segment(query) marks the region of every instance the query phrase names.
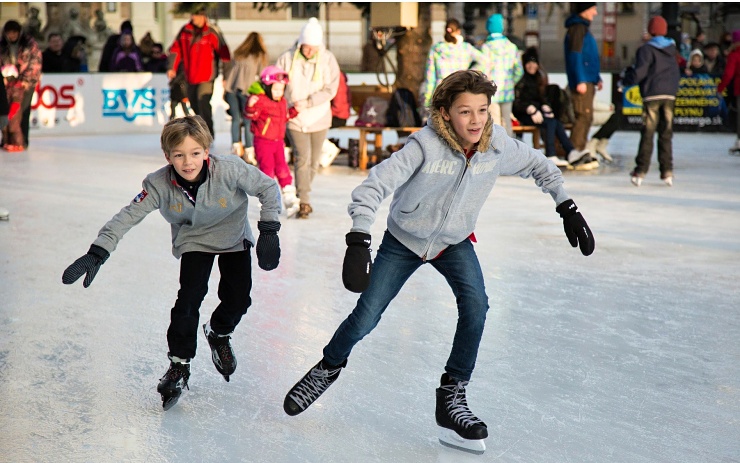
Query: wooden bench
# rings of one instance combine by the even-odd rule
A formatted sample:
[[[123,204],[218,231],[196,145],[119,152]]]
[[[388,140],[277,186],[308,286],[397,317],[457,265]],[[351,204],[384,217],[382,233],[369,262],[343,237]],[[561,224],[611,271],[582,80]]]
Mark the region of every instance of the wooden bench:
[[[419,131],[423,127],[371,127],[349,126],[342,126],[340,127],[334,127],[329,130],[354,130],[359,131],[359,142],[358,146],[359,150],[358,163],[359,170],[366,170],[370,157],[368,154],[368,137],[373,136],[374,155],[380,153],[383,148],[383,131],[398,131],[412,133]]]

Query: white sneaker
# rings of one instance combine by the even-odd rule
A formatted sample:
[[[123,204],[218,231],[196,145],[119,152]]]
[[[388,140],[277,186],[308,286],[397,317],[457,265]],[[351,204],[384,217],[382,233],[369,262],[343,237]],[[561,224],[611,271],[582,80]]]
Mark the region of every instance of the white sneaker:
[[[242,156],[242,160],[243,159],[248,163],[257,166],[257,160],[256,160],[254,147],[246,147]]]
[[[567,160],[562,159],[557,156],[551,156],[546,158],[551,161],[558,167],[569,167],[570,165]]]
[[[244,157],[243,156],[245,152],[244,146],[239,142],[237,142],[232,144],[231,153],[240,157]]]
[[[0,207],[0,220],[9,220],[9,212],[7,209]]]
[[[578,149],[575,149],[571,150],[567,157],[567,161],[571,165],[575,163],[583,157],[588,154],[590,154],[589,150],[585,149],[582,151],[576,150]]]

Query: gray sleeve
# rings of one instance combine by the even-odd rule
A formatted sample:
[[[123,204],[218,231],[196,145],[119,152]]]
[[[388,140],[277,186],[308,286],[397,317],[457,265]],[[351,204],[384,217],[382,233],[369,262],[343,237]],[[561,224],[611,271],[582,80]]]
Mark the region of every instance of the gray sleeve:
[[[261,204],[260,217],[260,221],[279,221],[279,216],[281,209],[281,204],[279,188],[275,180],[269,177],[258,169],[258,168],[242,162],[238,179],[238,187],[250,196],[254,196],[258,198]]]
[[[533,177],[537,186],[541,188],[544,193],[549,193],[557,205],[570,198],[563,187],[564,180],[560,169],[552,162],[539,150],[535,150],[523,142],[507,136],[503,138],[506,144],[502,151],[506,154],[501,169],[501,175],[517,175],[524,179]]]
[[[371,169],[366,179],[351,192],[352,201],[348,207],[348,212],[353,222],[352,231],[370,233],[370,229],[375,220],[377,211],[383,200],[392,194],[402,185],[411,178],[423,163],[424,156],[420,143],[414,138],[410,138],[406,145],[399,151],[395,153],[389,158]]]
[[[159,209],[160,196],[148,179],[145,179],[142,183],[142,190],[131,202],[131,203],[123,208],[100,229],[97,239],[92,244],[102,247],[111,254],[115,250],[119,242],[128,231],[134,226],[138,224],[152,211]]]

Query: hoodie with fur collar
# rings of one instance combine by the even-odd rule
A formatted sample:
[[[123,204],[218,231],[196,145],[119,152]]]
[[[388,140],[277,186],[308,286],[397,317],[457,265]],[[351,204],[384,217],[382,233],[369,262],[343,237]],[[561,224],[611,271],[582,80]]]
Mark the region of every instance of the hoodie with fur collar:
[[[475,153],[468,159],[452,127],[436,109],[432,111],[426,127],[410,136],[405,146],[386,160],[372,168],[366,180],[353,190],[348,211],[353,221],[352,231],[369,233],[379,207],[386,197],[393,195],[387,222],[389,232],[410,250],[423,258],[434,257],[449,246],[461,242],[473,233],[479,215],[499,175],[517,175],[523,178],[533,177],[537,186],[549,193],[558,205],[569,198],[563,187],[561,171],[538,150],[508,136],[504,128],[494,124],[489,117]]]

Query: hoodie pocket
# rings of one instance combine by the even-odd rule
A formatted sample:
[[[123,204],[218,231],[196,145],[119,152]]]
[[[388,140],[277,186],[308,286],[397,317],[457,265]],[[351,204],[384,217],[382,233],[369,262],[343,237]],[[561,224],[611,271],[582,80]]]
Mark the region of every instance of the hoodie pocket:
[[[421,239],[425,239],[431,236],[439,222],[441,213],[440,208],[424,203],[420,203],[414,206],[405,205],[398,208],[398,212],[394,218],[397,224],[401,229],[414,236]]]

